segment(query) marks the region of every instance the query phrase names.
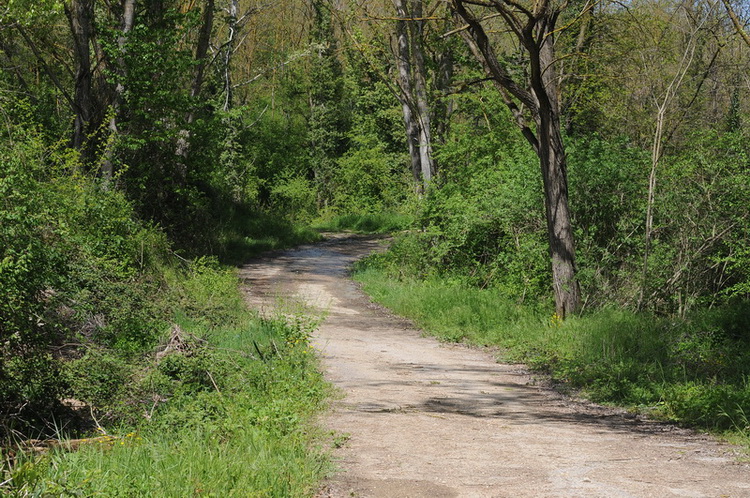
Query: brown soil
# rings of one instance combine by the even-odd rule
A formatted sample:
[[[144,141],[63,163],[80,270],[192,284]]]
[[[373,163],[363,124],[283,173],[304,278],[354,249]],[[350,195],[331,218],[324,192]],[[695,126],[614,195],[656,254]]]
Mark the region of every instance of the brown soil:
[[[664,424],[646,421],[619,411],[569,399],[537,383],[521,365],[497,364],[490,352],[426,339],[409,323],[372,304],[347,277],[348,266],[358,258],[383,246],[376,238],[338,234],[323,243],[273,254],[242,267],[248,301],[266,311],[289,311],[290,304],[303,302],[318,309],[327,317],[315,334],[314,343],[321,355],[327,378],[344,393],[323,422],[345,441],[334,453],[340,469],[326,484],[319,497],[665,497],[750,497],[750,467],[739,461],[732,448],[709,437]]]

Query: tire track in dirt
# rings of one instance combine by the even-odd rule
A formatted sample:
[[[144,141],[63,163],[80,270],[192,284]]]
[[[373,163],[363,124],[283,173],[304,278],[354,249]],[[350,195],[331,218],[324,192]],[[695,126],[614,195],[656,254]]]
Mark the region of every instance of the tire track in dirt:
[[[323,423],[347,439],[335,454],[341,471],[329,480],[319,497],[675,497],[750,497],[750,466],[738,462],[731,448],[708,437],[668,425],[641,420],[615,410],[570,400],[538,385],[519,365],[497,364],[488,352],[425,338],[407,322],[372,304],[346,276],[351,262],[383,246],[376,238],[338,234],[323,243],[275,253],[244,266],[241,270],[250,304],[266,311],[278,310],[279,303],[303,302],[326,313],[326,319],[315,334],[314,343],[321,355],[327,378],[344,393]]]

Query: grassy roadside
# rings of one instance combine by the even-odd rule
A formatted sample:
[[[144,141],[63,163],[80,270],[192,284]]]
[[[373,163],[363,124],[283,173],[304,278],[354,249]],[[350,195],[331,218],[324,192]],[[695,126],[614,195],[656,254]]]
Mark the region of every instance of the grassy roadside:
[[[86,394],[103,426],[74,451],[66,451],[66,443],[43,454],[5,452],[0,477],[0,494],[7,496],[232,496],[284,497],[311,496],[328,467],[319,432],[311,420],[325,405],[328,392],[308,343],[310,328],[303,319],[295,323],[260,319],[246,308],[239,293],[236,273],[208,261],[196,262],[187,273],[170,276],[170,297],[178,308],[169,341],[159,345],[159,353],[132,362],[105,351],[92,352],[66,365],[66,373],[74,377],[76,372],[87,371],[86,386],[77,386],[77,392]]]
[[[618,310],[604,310],[563,322],[539,309],[515,304],[492,289],[482,290],[440,280],[394,279],[378,267],[376,262],[360,264],[355,277],[374,300],[400,314],[410,318],[431,334],[445,341],[465,341],[472,344],[499,346],[505,351],[506,360],[524,362],[536,369],[548,373],[563,386],[581,390],[584,395],[597,402],[617,404],[682,424],[725,433],[750,447],[750,336],[750,305],[742,302],[727,308],[700,312],[681,320],[636,314]]]

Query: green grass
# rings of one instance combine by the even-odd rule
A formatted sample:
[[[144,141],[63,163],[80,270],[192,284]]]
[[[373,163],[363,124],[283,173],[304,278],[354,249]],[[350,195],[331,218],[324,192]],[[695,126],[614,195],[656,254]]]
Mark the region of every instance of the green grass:
[[[621,405],[686,425],[720,431],[726,430],[745,440],[750,432],[747,415],[750,411],[750,304],[745,302],[721,309],[697,312],[683,320],[616,310],[602,310],[561,322],[552,315],[552,306],[533,307],[518,305],[495,289],[483,290],[441,280],[392,279],[385,271],[364,264],[354,276],[374,300],[402,315],[412,319],[425,330],[443,340],[500,347],[505,360],[525,362],[535,369],[549,373],[562,387],[577,389],[594,401]]]
[[[102,386],[82,386],[75,395],[97,394],[87,401],[96,403],[94,412],[110,438],[81,445],[78,451],[53,450],[45,455],[22,454],[4,459],[0,472],[0,494],[7,496],[206,496],[281,497],[313,496],[329,467],[323,433],[315,426],[313,418],[326,406],[329,392],[308,341],[311,330],[303,316],[295,324],[284,320],[262,320],[245,308],[238,291],[236,274],[209,259],[195,262],[183,276],[172,275],[173,301],[180,306],[175,318],[183,340],[180,350],[156,360],[153,356],[129,366],[128,383],[113,392],[105,375],[89,375],[89,379],[102,378]],[[112,352],[100,351],[94,360],[88,356],[69,364],[72,372],[118,365]]]
[[[413,217],[404,214],[388,213],[379,213],[377,214],[354,214],[340,215],[314,223],[313,228],[322,231],[330,231],[334,232],[343,231],[351,231],[359,233],[387,233],[399,231],[407,229],[412,225],[414,221]]]
[[[306,243],[316,242],[322,239],[318,231],[306,225],[292,222],[272,213],[268,213],[239,206],[224,216],[225,221],[220,222],[217,231],[218,246],[209,251],[218,255],[222,262],[232,265],[241,264],[265,251],[287,248]]]

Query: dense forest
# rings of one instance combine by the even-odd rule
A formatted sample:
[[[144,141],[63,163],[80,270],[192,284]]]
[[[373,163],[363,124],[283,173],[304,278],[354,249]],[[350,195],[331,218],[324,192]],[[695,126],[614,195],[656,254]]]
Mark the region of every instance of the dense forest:
[[[226,434],[229,414],[207,395],[231,391],[252,402],[241,410],[269,452],[288,462],[311,456],[305,419],[325,398],[325,387],[303,348],[313,325],[261,319],[243,308],[231,267],[264,250],[320,239],[316,228],[397,231],[390,252],[367,260],[364,273],[384,285],[447,286],[507,315],[489,330],[496,336],[524,309],[536,327],[570,337],[597,337],[601,357],[554,352],[538,337],[517,354],[569,383],[592,386],[596,399],[648,406],[667,405],[666,416],[692,424],[750,432],[750,140],[750,45],[748,5],[729,1],[640,0],[625,2],[578,0],[3,0],[0,6],[0,436],[4,448],[20,441],[87,434],[152,422],[164,434],[218,419],[213,430]],[[14,450],[8,450],[0,480],[20,495],[36,490],[96,492],[81,473],[47,478]],[[276,496],[296,495],[321,469],[298,464],[299,474],[243,483],[239,490],[273,489]],[[476,304],[466,304],[471,314],[448,339],[471,339]],[[254,331],[243,347],[233,342],[239,330]],[[289,397],[288,385],[307,385],[304,396]],[[172,346],[185,354],[161,354]],[[282,438],[294,446],[276,448]]]

